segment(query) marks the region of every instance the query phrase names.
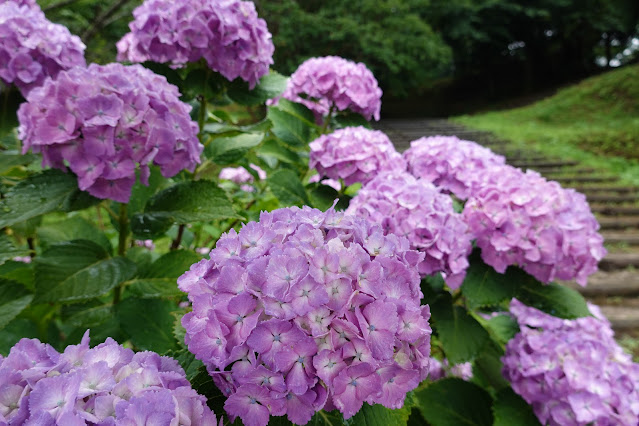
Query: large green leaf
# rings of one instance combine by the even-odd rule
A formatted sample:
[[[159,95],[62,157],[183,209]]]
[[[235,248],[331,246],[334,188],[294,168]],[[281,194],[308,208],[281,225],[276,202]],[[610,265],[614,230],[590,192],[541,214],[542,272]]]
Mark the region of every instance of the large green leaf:
[[[64,322],[83,329],[91,329],[106,322],[108,320],[113,317],[114,313],[113,305],[109,304],[105,304],[98,300],[91,300],[87,302],[64,306],[62,310],[62,318]]]
[[[301,160],[299,154],[280,143],[278,140],[272,138],[266,140],[257,150],[258,155],[265,157],[269,157],[274,158],[280,161],[291,164],[296,164],[301,163]]]
[[[66,241],[81,239],[93,241],[104,248],[108,253],[112,253],[112,247],[108,237],[95,226],[85,219],[76,216],[62,221],[42,226],[37,229],[37,234],[40,241],[41,245],[45,249],[53,244]]]
[[[26,289],[23,285],[15,281],[9,280],[4,278],[0,278],[0,330],[4,327],[20,313],[33,299],[33,294]]]
[[[35,291],[34,282],[34,269],[32,263],[27,263],[10,260],[0,265],[0,277],[19,282],[31,291]]]
[[[516,294],[518,284],[524,278],[521,274],[527,274],[519,269],[510,267],[505,274],[498,273],[494,269],[483,262],[476,250],[470,258],[470,265],[461,288],[464,295],[469,305],[473,309],[485,306],[494,306],[506,301],[510,301]]]
[[[525,304],[536,308],[556,317],[572,319],[591,315],[585,300],[576,290],[554,283],[544,284],[536,280],[533,277],[529,276],[519,284],[516,298]]]
[[[378,404],[372,406],[366,403],[365,403],[362,408],[352,419],[353,424],[359,426],[372,426],[401,425],[406,425],[410,414],[410,407],[406,406],[400,409],[392,410]]]
[[[493,412],[495,419],[494,426],[541,426],[531,407],[518,395],[509,387],[503,389],[497,394],[495,402],[493,406]]]
[[[117,316],[122,328],[130,337],[134,345],[143,350],[149,350],[161,353],[178,349],[178,345],[172,333],[174,318],[171,312],[177,309],[176,304],[170,301],[159,299],[143,299],[130,297],[124,300],[116,307]]]
[[[240,79],[234,80],[229,86],[227,93],[230,98],[237,103],[244,105],[252,105],[263,104],[269,99],[279,96],[286,88],[288,78],[272,70],[270,73],[262,77],[256,87],[249,89],[248,84]]]
[[[185,296],[183,295],[185,294],[178,289],[175,278],[140,278],[127,281],[124,285],[128,285],[127,290],[131,295],[142,298],[157,298],[162,297],[173,298]]]
[[[82,193],[78,188],[76,177],[72,174],[56,170],[46,170],[29,177],[19,183],[6,193],[4,199],[0,200],[0,228],[12,225],[39,215],[64,208],[68,210],[78,206],[74,205]]]
[[[260,144],[264,136],[263,134],[255,133],[243,133],[229,137],[219,137],[214,139],[206,145],[205,153],[206,157],[211,159],[215,163],[219,165],[226,165],[236,163],[245,156],[248,151]]]
[[[272,131],[276,136],[288,145],[297,146],[303,146],[310,142],[315,133],[311,130],[315,127],[313,113],[302,105],[291,102],[281,98],[277,106],[268,107],[267,116],[273,124]]]
[[[22,155],[19,151],[15,150],[2,151],[2,155],[0,155],[0,174],[4,173],[16,166],[27,165],[34,161],[38,157],[31,154]]]
[[[339,198],[338,192],[333,188],[327,185],[319,183],[315,183],[308,185],[308,194],[312,203],[312,206],[321,210],[325,211],[332,206],[335,200]]]
[[[85,240],[74,240],[52,245],[49,249],[35,259],[36,302],[61,302],[71,303],[90,299],[105,294],[120,283],[130,278],[135,272],[135,264],[128,259],[120,257],[110,258],[108,252],[101,246],[91,241]]]
[[[2,264],[8,260],[18,256],[24,256],[29,255],[29,250],[27,249],[16,248],[13,243],[11,239],[5,234],[0,234],[0,264]]]
[[[493,422],[493,416],[491,410],[492,400],[489,394],[483,389],[476,385],[457,378],[446,378],[430,384],[425,388],[415,392],[416,397],[420,411],[425,419],[433,426],[491,426]]]
[[[297,175],[294,171],[287,169],[282,169],[268,176],[267,181],[268,185],[273,193],[283,205],[296,205],[301,206],[310,204],[308,196],[302,183]]]
[[[16,342],[23,338],[38,338],[38,330],[37,325],[28,319],[24,318],[17,318],[7,324],[0,334],[0,354],[7,355]]]
[[[202,258],[201,256],[192,251],[186,250],[175,250],[163,255],[153,262],[147,273],[144,274],[144,278],[172,278],[175,284],[177,278],[190,268],[195,263],[199,262]]]
[[[450,296],[439,298],[436,303],[431,305],[432,321],[443,347],[446,356],[451,364],[456,364],[472,360],[477,356],[489,339],[488,333],[477,320],[470,316],[466,310],[460,306],[453,306]]]

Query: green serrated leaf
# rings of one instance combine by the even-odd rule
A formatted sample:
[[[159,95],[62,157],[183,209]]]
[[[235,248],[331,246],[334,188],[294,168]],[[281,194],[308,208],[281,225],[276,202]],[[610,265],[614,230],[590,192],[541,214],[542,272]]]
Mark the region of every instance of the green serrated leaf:
[[[591,315],[584,298],[575,290],[555,283],[543,284],[529,275],[518,286],[516,298],[525,304],[536,308],[551,315],[561,318],[572,319]]]
[[[392,410],[378,404],[372,406],[366,403],[365,403],[362,408],[352,419],[352,424],[359,426],[367,426],[406,425],[410,414],[410,407],[405,407],[398,409]]]
[[[451,364],[456,364],[472,360],[477,356],[489,339],[488,333],[477,320],[470,316],[466,310],[460,306],[453,306],[451,296],[446,297],[440,297],[436,302],[431,305],[431,318],[443,347],[446,356]]]
[[[185,338],[186,332],[185,328],[182,325],[182,319],[185,313],[183,312],[173,312],[175,319],[173,326],[173,335],[176,340],[180,346],[186,346],[184,342],[185,342]]]
[[[64,306],[62,310],[62,317],[65,322],[79,328],[86,329],[91,329],[99,325],[104,323],[108,320],[113,317],[114,313],[113,309],[113,305],[106,305],[97,300],[88,301],[90,302]]]
[[[14,167],[18,166],[27,165],[36,160],[38,156],[31,154],[22,155],[19,151],[15,150],[2,151],[2,155],[0,155],[0,174],[3,174],[8,171]]]
[[[180,298],[185,294],[178,289],[174,278],[141,278],[127,281],[123,284],[127,286],[127,291],[133,296],[141,298]]]
[[[0,234],[0,265],[9,260],[15,257],[20,256],[26,256],[31,252],[27,249],[15,247],[11,238],[5,234]]]
[[[421,414],[433,426],[459,426],[463,425],[474,426],[491,426],[493,422],[493,416],[491,411],[492,399],[488,393],[480,387],[476,385],[457,378],[447,378],[435,382],[422,389],[415,392]]]
[[[190,352],[186,349],[182,349],[178,351],[172,351],[167,354],[178,361],[180,365],[185,371],[186,376],[187,380],[192,380],[200,372],[200,368],[203,367],[203,363],[195,358],[195,355]],[[222,413],[216,413],[219,417]]]
[[[157,218],[169,218],[178,223],[186,223],[198,221],[208,221],[217,219],[240,218],[235,211],[225,191],[212,181],[201,180],[199,181],[187,181],[178,183],[154,195],[147,203],[145,210],[145,215],[149,214]]]
[[[108,237],[95,226],[85,219],[78,217],[73,217],[62,221],[42,226],[37,229],[37,234],[41,244],[44,249],[56,243],[79,239],[83,239],[92,241],[103,247],[108,253],[112,253],[112,247]]]
[[[4,278],[0,278],[0,330],[4,327],[20,313],[33,299],[33,294],[26,289],[23,285],[15,281],[9,280]]]
[[[265,134],[251,133],[242,133],[237,135],[229,137],[219,137],[212,140],[205,148],[205,155],[218,165],[227,165],[236,163],[246,155],[249,150],[259,145]]]
[[[268,119],[273,123],[272,132],[281,140],[288,145],[297,146],[304,146],[310,142],[313,134],[315,133],[311,130],[315,127],[313,113],[302,105],[281,99],[277,106],[272,106],[268,108],[267,115]]]
[[[509,387],[500,390],[492,407],[495,420],[494,426],[540,426],[540,423],[536,417],[530,405],[529,405]]]
[[[151,266],[147,274],[144,275],[144,278],[171,278],[177,288],[177,279],[185,272],[195,263],[199,262],[203,258],[193,251],[185,250],[174,250],[158,258]]]
[[[16,318],[5,326],[0,335],[0,354],[6,356],[14,345],[22,338],[38,338],[38,328],[33,322],[25,318]]]
[[[35,292],[33,264],[32,263],[28,263],[13,261],[8,261],[1,265],[0,266],[0,277],[15,281],[20,283],[30,290]]]
[[[301,206],[310,204],[307,194],[301,181],[298,176],[294,171],[287,169],[279,170],[267,177],[267,183],[273,193],[283,205],[296,205]]]
[[[271,157],[288,164],[297,164],[302,162],[299,155],[282,144],[275,139],[267,139],[257,150],[258,156]]]
[[[0,228],[13,225],[39,215],[60,209],[81,193],[78,189],[76,177],[72,174],[53,169],[30,176],[16,185],[7,192],[4,199],[0,200]]]
[[[130,225],[131,231],[134,237],[140,239],[154,239],[163,236],[171,227],[174,221],[168,216],[161,215],[157,216],[153,214],[135,213],[130,220]]]
[[[279,96],[286,88],[288,78],[272,70],[270,73],[262,77],[254,89],[249,89],[248,84],[242,80],[236,79],[229,85],[227,94],[233,101],[242,105],[256,105],[265,103],[269,99]]]
[[[511,339],[520,331],[519,327],[516,321],[509,315],[498,315],[485,322],[486,326],[498,342],[502,344],[506,344]]]
[[[337,126],[337,128],[351,127],[355,127],[360,126],[370,129],[372,128],[370,122],[364,117],[360,114],[352,112],[346,113],[341,113],[334,117],[333,120]]]
[[[308,185],[308,194],[311,201],[311,206],[319,209],[325,211],[332,206],[335,200],[339,198],[339,193],[333,188],[329,186],[318,183]]]
[[[143,299],[130,297],[124,300],[116,306],[116,313],[121,327],[130,337],[132,342],[139,348],[143,350],[149,350],[161,353],[178,349],[178,345],[172,333],[174,317],[171,313],[177,309],[176,304],[170,301],[159,299]]]
[[[109,258],[108,252],[101,246],[91,241],[85,240],[74,240],[52,245],[49,249],[35,259],[35,278],[36,290],[35,303],[54,302],[71,303],[90,299],[105,294],[119,284],[133,276],[135,272],[135,264],[129,260],[121,257]]]
[[[471,309],[475,309],[479,307],[494,306],[506,301],[510,301],[515,295],[517,290],[517,283],[521,282],[523,277],[519,274],[526,274],[518,268],[509,268],[504,275],[497,272],[491,267],[485,264],[476,252],[470,257],[470,265],[468,269],[463,283],[461,289]]]
[[[490,341],[484,348],[479,355],[474,361],[472,367],[473,376],[472,381],[487,389],[499,390],[510,385],[504,378],[502,374],[503,365],[501,359],[504,354],[503,348],[498,346],[495,342]]]

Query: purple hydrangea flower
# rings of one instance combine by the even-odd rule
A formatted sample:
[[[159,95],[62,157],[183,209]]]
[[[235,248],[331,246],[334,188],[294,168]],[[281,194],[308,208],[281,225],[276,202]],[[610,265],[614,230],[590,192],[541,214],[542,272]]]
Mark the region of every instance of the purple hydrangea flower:
[[[211,69],[218,72],[230,81],[239,77],[247,81],[252,89],[259,79],[269,72],[269,67],[273,62],[274,47],[265,20],[258,18],[253,2],[236,0],[146,0],[133,11],[134,19],[129,25],[131,32],[126,34],[117,44],[118,52],[118,60],[127,60],[133,62],[153,61],[162,63],[169,62],[176,66],[181,66],[189,62],[195,62],[204,58]]]
[[[460,215],[454,211],[451,198],[447,195],[440,193],[436,187],[424,180],[415,178],[407,172],[383,172],[364,185],[350,203],[347,212],[380,224],[386,234],[393,233],[408,238],[412,248],[425,254],[425,258],[419,265],[419,271],[423,276],[441,272],[447,284],[454,289],[458,288],[464,279],[468,263],[467,258],[471,250],[471,236],[467,226]]]
[[[428,379],[431,381],[436,381],[448,377],[457,377],[467,381],[473,377],[472,363],[468,362],[457,364],[451,366],[446,358],[442,362],[436,358],[431,357]]]
[[[415,177],[424,179],[452,193],[457,197],[464,200],[478,190],[487,173],[495,166],[505,164],[505,158],[474,142],[462,140],[454,136],[434,136],[430,137],[424,137],[411,142],[411,147],[402,154],[408,165],[408,169]]]
[[[354,415],[364,403],[379,403],[391,408],[401,407],[407,393],[427,376],[430,347],[429,307],[420,305],[421,292],[417,266],[423,259],[423,254],[410,250],[407,239],[393,235],[384,235],[380,226],[330,209],[325,213],[315,209],[291,207],[261,214],[259,222],[248,223],[237,233],[233,230],[221,237],[209,258],[199,262],[178,279],[179,288],[187,292],[194,309],[183,317],[187,346],[206,366],[220,390],[228,397],[224,408],[231,417],[240,417],[245,425],[266,425],[270,416],[286,415],[295,424],[306,424],[317,410],[338,408],[348,418]]]
[[[374,119],[379,121],[382,91],[379,87],[378,83],[371,71],[362,63],[358,63],[336,56],[310,58],[302,63],[291,76],[286,88],[281,97],[304,105],[314,112],[318,122],[328,115],[332,108],[336,111],[342,111],[349,110],[360,114],[369,120]]]
[[[138,65],[126,66],[115,63],[103,66],[92,64],[87,68],[77,68],[61,72],[56,79],[49,79],[40,87],[31,91],[18,111],[20,123],[19,131],[25,154],[29,149],[43,154],[43,165],[65,170],[67,164],[78,177],[79,187],[97,197],[128,203],[136,176],[136,168],[138,164],[141,182],[148,185],[149,165],[158,165],[164,177],[172,177],[183,169],[194,170],[203,149],[197,138],[198,126],[189,116],[190,106],[180,101],[178,88],[170,84],[164,78]]]
[[[207,407],[206,399],[191,388],[183,370],[174,359],[151,352],[142,352],[135,354],[110,338],[93,348],[89,348],[89,335],[87,331],[79,345],[68,346],[62,354],[35,339],[21,339],[11,350],[6,358],[0,358],[0,424],[40,424],[161,425],[187,424],[196,425],[217,425],[216,415]]]
[[[507,345],[505,354],[502,359],[504,376],[511,384],[514,391],[530,404],[541,423],[549,425],[637,425],[639,421],[639,364],[633,363],[630,356],[615,342],[610,324],[595,305],[588,306],[594,316],[568,320],[553,317],[513,299],[510,310],[518,322],[521,330]]]
[[[572,189],[563,189],[557,182],[548,181],[530,169],[526,173],[509,166],[501,166],[493,169],[483,184],[467,201],[462,214],[482,251],[482,259],[502,274],[509,265],[518,265],[539,280],[546,283],[555,280],[574,280],[582,286],[586,285],[588,276],[597,270],[597,264],[606,254],[602,236],[598,233],[599,225],[592,213],[584,195]]]
[[[37,4],[36,0],[0,0],[0,4],[7,3],[13,3],[19,6],[25,6],[29,8],[33,8],[40,9],[39,5]]]
[[[366,183],[379,173],[385,171],[406,171],[406,164],[389,139],[382,131],[370,130],[360,126],[343,128],[322,136],[310,143],[310,149],[309,168],[316,168],[320,176],[336,180],[343,179],[347,186],[357,182]]]
[[[219,174],[219,179],[232,181],[237,184],[241,184],[241,189],[247,192],[254,192],[255,188],[253,186],[246,184],[254,181],[254,176],[243,167],[228,167],[222,169]],[[267,173],[261,168],[253,163],[248,166],[256,172],[260,180],[266,179]]]
[[[66,27],[53,23],[46,19],[45,15],[33,1],[0,1],[0,81],[9,84],[15,84],[25,97],[35,87],[40,86],[47,77],[55,77],[60,71],[69,69],[77,66],[84,67],[86,63],[84,57],[85,46],[78,36],[72,35]]]

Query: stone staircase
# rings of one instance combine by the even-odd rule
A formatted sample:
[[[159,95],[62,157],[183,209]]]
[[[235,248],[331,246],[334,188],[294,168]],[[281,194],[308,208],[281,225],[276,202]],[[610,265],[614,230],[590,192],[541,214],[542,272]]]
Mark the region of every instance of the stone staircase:
[[[575,189],[585,194],[601,226],[600,230],[609,253],[600,263],[598,272],[591,276],[587,287],[583,288],[572,282],[564,283],[578,290],[587,298],[600,306],[616,330],[624,334],[639,336],[639,188],[623,185],[616,176],[603,174],[591,168],[582,166],[578,162],[548,157],[541,152],[514,147],[510,142],[498,138],[490,132],[473,130],[447,120],[415,119],[380,120],[374,127],[386,133],[400,152],[409,147],[411,141],[425,136],[442,135],[453,135],[463,139],[477,142],[506,157],[507,163],[519,168],[536,170],[548,179],[558,181],[563,187]]]

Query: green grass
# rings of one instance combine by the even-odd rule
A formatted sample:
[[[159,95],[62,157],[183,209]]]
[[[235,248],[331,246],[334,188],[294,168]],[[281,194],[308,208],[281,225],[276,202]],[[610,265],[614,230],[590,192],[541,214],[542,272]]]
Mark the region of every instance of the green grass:
[[[578,160],[585,165],[592,166],[617,175],[625,182],[639,185],[639,65],[632,65],[584,80],[578,84],[559,91],[555,95],[525,107],[514,109],[453,118],[453,120],[473,128],[492,131],[500,137],[508,139],[521,148],[529,147],[557,158]]]

